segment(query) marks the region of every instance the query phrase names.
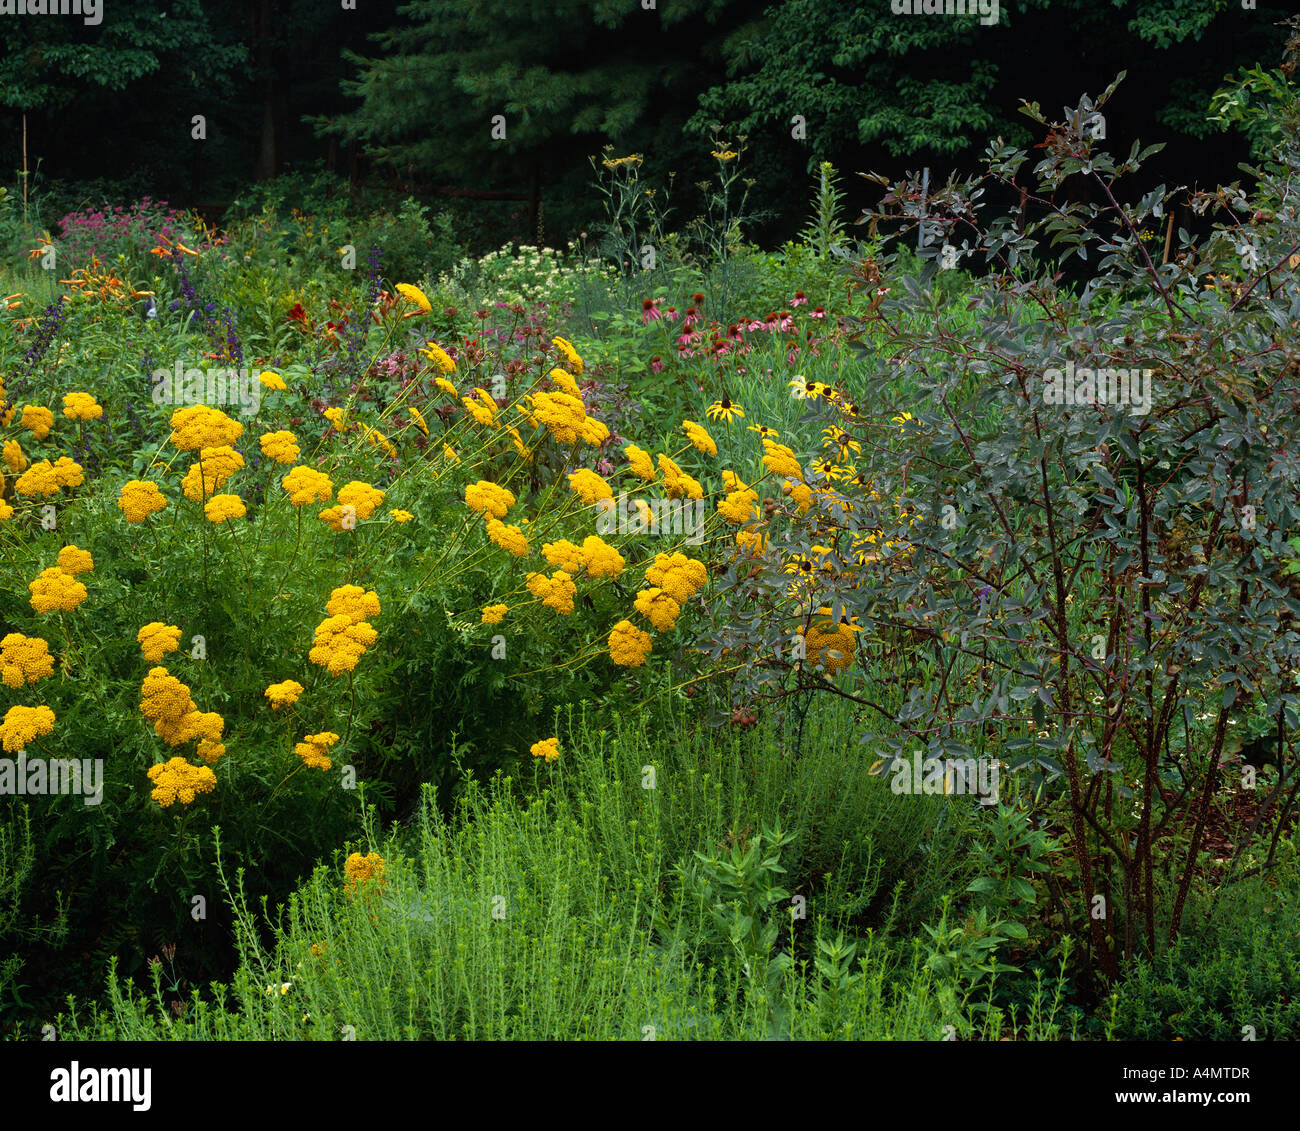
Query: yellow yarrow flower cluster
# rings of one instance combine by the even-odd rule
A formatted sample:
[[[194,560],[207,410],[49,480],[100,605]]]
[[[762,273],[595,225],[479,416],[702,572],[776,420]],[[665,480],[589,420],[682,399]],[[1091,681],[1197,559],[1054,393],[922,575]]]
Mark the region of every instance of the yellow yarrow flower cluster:
[[[455,372],[456,368],[455,362],[445,350],[435,343],[429,341],[420,352],[439,367],[444,373],[449,375]],[[438,386],[452,395],[457,395],[455,388],[446,380],[439,378],[437,382]]]
[[[718,452],[716,443],[704,428],[691,420],[684,420],[681,425],[693,446],[698,450],[709,456],[716,456]]]
[[[378,854],[373,852],[363,856],[358,853],[352,853],[345,862],[344,869],[346,879],[345,891],[350,897],[354,891],[372,883],[382,886],[384,882],[385,860]]]
[[[327,771],[331,769],[332,763],[328,755],[328,749],[339,741],[339,735],[333,732],[323,732],[315,735],[307,735],[304,740],[295,744],[295,751],[303,761],[307,767]]]
[[[92,554],[71,544],[61,549],[57,559],[59,568],[73,576],[93,571],[94,565]]]
[[[200,712],[191,697],[190,688],[161,666],[154,666],[142,682],[140,710],[154,725],[154,729],[168,745],[177,746],[197,737],[211,746],[219,745],[224,729],[224,719],[217,712]],[[221,746],[217,757],[225,751]]]
[[[481,481],[466,486],[464,494],[465,501],[472,511],[499,519],[503,519],[510,508],[515,505],[516,497],[513,493],[497,484],[486,481]]]
[[[856,641],[853,629],[848,625],[826,623],[813,625],[805,632],[800,633],[804,640],[806,657],[811,664],[824,667],[830,674],[838,674],[853,664],[856,650]]]
[[[330,422],[334,430],[341,432],[347,431],[350,426],[347,419],[347,412],[342,408],[338,407],[326,408],[322,413]]]
[[[21,419],[21,427],[33,433],[38,440],[44,440],[49,436],[54,420],[52,411],[48,407],[25,405],[22,410]]]
[[[332,616],[347,616],[355,623],[359,623],[371,616],[379,616],[381,612],[381,605],[376,592],[368,591],[357,585],[344,585],[333,590],[326,606],[327,613]]]
[[[47,497],[56,494],[61,487],[77,487],[84,483],[83,470],[80,465],[67,457],[61,457],[52,463],[48,460],[43,460],[33,465],[18,478],[14,485],[15,493],[21,495],[36,495]]]
[[[215,791],[216,781],[213,771],[207,766],[195,767],[179,757],[174,757],[168,761],[155,765],[147,771],[147,776],[155,784],[150,796],[163,807],[168,807],[177,801],[186,804],[192,803],[198,794]]]
[[[413,513],[400,509],[394,509],[389,512],[395,522],[400,524],[412,521],[414,517]]]
[[[28,462],[22,450],[21,445],[18,440],[9,440],[4,443],[3,452],[3,460],[13,474],[19,474],[28,466]]]
[[[176,410],[171,419],[172,432],[168,441],[179,450],[192,451],[230,446],[243,432],[243,425],[232,419],[219,409],[203,405],[192,405]]]
[[[270,685],[263,693],[268,698],[273,710],[279,710],[284,707],[294,705],[305,690],[303,685],[292,679]]]
[[[552,737],[533,744],[530,748],[531,756],[543,758],[548,763],[558,759],[560,755],[558,737]]]
[[[140,645],[145,659],[152,664],[159,664],[166,654],[178,650],[181,631],[180,626],[167,625],[161,622],[151,622],[141,628],[137,635],[137,640]]]
[[[336,532],[355,529],[357,522],[368,520],[382,502],[386,493],[361,481],[352,481],[338,491],[338,505],[324,510],[317,516]]]
[[[230,494],[219,494],[213,496],[204,506],[204,513],[209,521],[218,524],[234,519],[244,517],[247,512],[242,500],[238,495]]]
[[[574,377],[566,370],[556,367],[549,372],[548,377],[552,383],[559,391],[576,398],[581,398],[581,389]]]
[[[334,676],[353,671],[366,649],[377,641],[377,631],[365,621],[356,622],[346,615],[335,615],[327,618],[317,626],[309,658],[311,662],[326,668]]]
[[[803,479],[803,472],[792,450],[785,445],[763,438],[763,444],[765,452],[762,462],[773,474],[783,478]]]
[[[417,408],[408,406],[407,411],[412,421],[426,438],[430,434],[427,423],[424,417]]]
[[[530,410],[528,414],[531,422],[543,426],[558,442],[572,444],[584,443],[598,447],[609,438],[609,430],[603,423],[587,415],[585,406],[579,397],[563,392],[537,392],[527,398]]]
[[[304,465],[294,468],[281,479],[282,486],[289,495],[291,506],[300,507],[318,501],[322,502],[329,501],[333,495],[333,484],[327,475]]]
[[[103,414],[103,409],[90,394],[82,392],[74,392],[64,395],[62,414],[72,419],[91,420],[100,418]]]
[[[182,480],[182,489],[186,498],[195,502],[201,502],[209,498],[226,484],[237,470],[245,466],[243,455],[228,445],[204,447],[200,452],[199,458],[190,468]]]
[[[28,684],[36,684],[40,679],[53,676],[53,661],[48,644],[44,639],[26,636],[20,633],[8,633],[0,643],[0,678],[7,687],[17,690]]]
[[[165,509],[166,501],[157,484],[151,481],[129,480],[121,489],[117,505],[123,512],[128,522],[135,523],[142,522],[151,515]]]
[[[299,458],[300,449],[293,432],[281,430],[263,435],[259,441],[261,450],[264,455],[281,464],[292,464]]]
[[[411,284],[399,283],[395,288],[399,295],[419,308],[422,312],[427,313],[431,312],[432,308],[430,301],[420,289]]]
[[[734,473],[724,470],[723,475],[724,485],[727,491],[725,498],[717,503],[717,510],[726,520],[734,525],[742,525],[757,520],[757,512],[755,506],[759,498],[758,492],[744,484]]]
[[[262,386],[275,391],[287,391],[287,386],[282,376],[270,370],[266,370],[259,373],[259,382]]]
[[[396,448],[385,434],[368,425],[362,424],[361,427],[366,440],[373,446],[384,452],[390,457],[394,457],[398,454]]]
[[[625,559],[598,536],[592,535],[585,538],[581,547],[564,538],[542,546],[542,553],[548,563],[572,577],[585,570],[590,577],[619,577],[625,566]]]
[[[623,450],[628,457],[631,471],[638,477],[647,482],[654,482],[657,474],[649,453],[635,445],[629,444]]]
[[[515,525],[506,525],[498,519],[488,516],[486,520],[486,528],[488,536],[493,542],[515,556],[521,557],[526,555],[529,549],[527,540],[519,526]]]
[[[687,557],[678,551],[670,555],[661,553],[656,555],[655,562],[645,570],[645,576],[650,585],[658,587],[680,604],[689,600],[707,582],[707,570],[702,562]]]
[[[669,499],[688,498],[692,500],[703,499],[703,488],[697,480],[687,474],[668,456],[661,454],[657,458],[660,470],[664,473],[665,488]]]
[[[583,362],[572,343],[562,337],[557,337],[552,338],[552,343],[572,373],[576,376],[583,376]]]
[[[581,498],[585,504],[593,504],[599,500],[613,498],[612,490],[606,481],[594,471],[587,469],[581,469],[568,475],[571,490]]]
[[[503,619],[508,611],[508,606],[505,604],[495,604],[484,607],[481,614],[481,623],[487,625],[500,623]]]
[[[638,667],[643,665],[653,646],[653,641],[651,636],[625,619],[618,622],[611,631],[608,639],[609,651],[614,664],[626,667]]]
[[[0,737],[5,751],[10,753],[23,750],[31,742],[38,737],[52,732],[56,721],[52,709],[43,705],[32,707],[16,705],[8,709],[0,728]]]
[[[529,592],[541,599],[544,606],[551,608],[562,615],[572,614],[576,592],[576,586],[568,573],[558,569],[550,578],[541,573],[531,572],[527,574],[526,583]]]
[[[486,426],[495,426],[499,409],[494,399],[485,391],[481,389],[475,389],[473,394],[460,398],[467,412],[480,424]]]
[[[670,631],[674,626],[681,610],[680,604],[660,588],[655,587],[639,592],[634,603],[635,608],[650,622],[657,631],[663,632]]]
[[[54,610],[73,611],[88,598],[88,592],[85,586],[73,576],[58,567],[51,567],[42,571],[38,578],[27,585],[32,594],[30,602],[34,610],[42,615]]]

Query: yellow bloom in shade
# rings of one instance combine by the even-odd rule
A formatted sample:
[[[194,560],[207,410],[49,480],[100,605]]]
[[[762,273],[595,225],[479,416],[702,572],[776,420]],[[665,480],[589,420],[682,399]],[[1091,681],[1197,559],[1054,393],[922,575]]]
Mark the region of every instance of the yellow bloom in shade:
[[[573,599],[576,594],[576,588],[569,574],[562,570],[557,570],[551,578],[539,573],[529,573],[526,578],[526,583],[530,593],[541,599],[544,606],[551,608],[562,615],[570,615],[574,607]]]
[[[172,432],[168,441],[179,450],[190,451],[229,446],[243,434],[243,425],[232,419],[219,409],[202,405],[192,405],[177,410],[171,417]]]
[[[200,502],[210,497],[224,486],[237,470],[245,466],[243,455],[229,445],[202,449],[198,459],[187,472],[182,482],[182,491],[190,501]]]
[[[634,603],[636,610],[642,614],[659,632],[670,631],[674,626],[681,610],[679,603],[659,588],[651,588],[638,593]]]
[[[294,705],[304,691],[303,685],[293,680],[287,680],[269,686],[264,692],[274,710],[279,710],[284,707]]]
[[[582,469],[568,475],[571,490],[581,498],[586,504],[594,504],[598,499],[613,499],[613,493],[607,482],[595,472],[588,469]]]
[[[401,283],[396,285],[395,289],[399,295],[419,308],[422,312],[427,313],[431,312],[432,308],[430,301],[420,289],[410,284]]]
[[[330,500],[333,494],[333,484],[325,474],[304,465],[299,465],[281,479],[282,487],[289,493],[291,505],[298,507],[318,501],[323,502]]]
[[[625,559],[612,547],[607,544],[598,536],[593,535],[585,537],[581,552],[588,576],[594,578],[607,577],[618,578],[625,568]]]
[[[704,563],[688,558],[679,551],[670,555],[661,553],[656,555],[655,562],[646,569],[645,576],[650,585],[659,587],[680,604],[689,600],[707,581],[707,570]]]
[[[743,553],[749,556],[759,556],[767,550],[769,535],[760,531],[743,530],[736,533],[735,540],[737,545]]]
[[[0,521],[7,521],[12,518],[14,511],[12,507],[6,502],[0,499]]]
[[[464,496],[466,504],[475,512],[500,519],[504,518],[509,509],[515,505],[516,497],[513,493],[497,484],[480,480],[479,482],[466,486]]]
[[[428,427],[425,419],[418,409],[412,407],[408,407],[407,411],[412,420],[423,435],[427,437],[429,433]]]
[[[168,807],[179,800],[183,804],[191,804],[198,794],[211,792],[215,789],[216,781],[213,771],[207,766],[196,767],[179,757],[174,757],[167,762],[155,765],[147,771],[147,775],[154,784],[151,797],[163,807]]]
[[[321,412],[330,422],[334,431],[343,432],[347,430],[349,426],[346,412],[343,408],[337,407],[330,407]]]
[[[26,636],[19,633],[8,633],[0,643],[0,679],[9,688],[19,690],[53,674],[53,658],[50,653],[48,644],[44,639]]]
[[[461,462],[457,453],[448,445],[444,445],[444,456],[451,461],[455,463]]]
[[[783,478],[803,479],[802,470],[792,450],[788,446],[763,438],[763,444],[765,452],[762,462],[773,474]]]
[[[508,606],[504,604],[495,604],[484,607],[481,614],[481,623],[486,625],[497,624],[501,622],[508,611]]]
[[[560,755],[557,736],[534,743],[530,748],[530,753],[535,757],[543,758],[548,763],[558,759]]]
[[[364,590],[361,586],[346,585],[334,589],[326,606],[326,612],[332,616],[347,616],[355,623],[360,623],[370,617],[381,616],[381,605],[376,592]]]
[[[90,394],[82,392],[75,392],[64,395],[62,414],[72,419],[91,420],[100,418],[103,414],[103,409]]]
[[[579,385],[572,375],[563,369],[556,367],[551,369],[548,376],[552,383],[562,392],[577,398],[581,399],[581,391]]]
[[[572,343],[562,337],[554,337],[552,342],[571,372],[576,376],[581,376],[583,372],[583,363]]]
[[[856,641],[853,629],[847,624],[836,625],[827,621],[809,627],[806,633],[801,632],[805,645],[805,655],[810,666],[823,667],[831,674],[838,674],[853,664],[856,650]]]
[[[156,483],[151,481],[131,480],[122,486],[117,505],[123,512],[128,522],[135,523],[142,522],[151,515],[165,508],[166,501]]]
[[[638,667],[643,665],[653,646],[653,640],[651,636],[625,619],[618,622],[611,631],[608,640],[609,651],[614,664],[626,667]]]
[[[92,556],[88,551],[82,550],[74,545],[69,545],[62,548],[58,556],[58,566],[65,572],[74,576],[84,573],[93,571],[94,565]]]
[[[246,515],[246,508],[239,496],[231,494],[219,494],[213,496],[204,506],[205,515],[209,521],[217,524],[236,518],[240,518]]]
[[[653,482],[656,477],[656,472],[649,453],[635,445],[629,444],[623,449],[629,460],[630,468],[634,475],[647,482]]]
[[[811,507],[813,492],[806,484],[787,482],[783,487],[783,493],[789,494],[792,499],[796,504],[799,515],[806,514]]]
[[[295,751],[308,767],[327,771],[331,769],[332,763],[327,751],[340,740],[338,734],[331,732],[323,732],[318,734],[305,736],[304,740],[295,745]]]
[[[455,372],[456,366],[455,362],[448,353],[435,343],[429,342],[420,352],[439,367],[446,374],[451,374]],[[436,382],[439,388],[453,395],[457,395],[454,385],[442,378],[437,378]]]
[[[58,567],[53,567],[44,570],[28,587],[32,594],[30,602],[35,612],[43,614],[53,611],[72,611],[87,599],[88,592],[84,584]]]
[[[25,405],[22,410],[21,421],[21,426],[35,435],[38,440],[43,440],[47,438],[53,425],[53,412],[48,408],[39,406]]]
[[[389,512],[395,522],[400,523],[405,523],[413,520],[414,515],[407,511],[399,509],[394,509]]]
[[[520,528],[516,525],[506,525],[496,518],[488,517],[486,521],[487,534],[492,541],[515,556],[522,557],[528,553],[528,543]]]
[[[14,474],[20,473],[28,467],[28,462],[22,450],[20,443],[16,440],[11,440],[4,443],[3,452],[3,458],[5,463]]]
[[[293,464],[299,458],[300,448],[293,433],[288,431],[275,431],[262,436],[260,440],[260,446],[263,454],[279,463],[286,464]]]
[[[181,632],[179,626],[167,625],[161,622],[151,622],[141,628],[137,635],[137,640],[140,645],[145,659],[152,664],[158,664],[167,653],[178,651]]]
[[[206,738],[199,741],[197,748],[197,752],[200,758],[210,766],[215,764],[226,752],[226,745]]]
[[[690,420],[684,420],[682,426],[693,446],[698,450],[709,456],[716,456],[718,451],[716,444],[703,427]]]
[[[287,391],[287,387],[282,377],[278,374],[269,370],[259,373],[259,381],[261,385],[269,389],[277,391]]]
[[[341,488],[337,496],[339,505],[321,512],[319,517],[330,525],[331,529],[337,532],[355,529],[358,522],[368,520],[382,502],[385,493],[363,482],[353,481]]]
[[[344,869],[346,878],[345,891],[350,898],[354,891],[361,889],[372,883],[382,887],[385,881],[385,862],[379,854],[373,852],[363,857],[358,853],[352,853],[345,862]]]
[[[354,670],[357,663],[368,647],[374,644],[378,638],[378,633],[366,621],[356,622],[346,615],[330,616],[318,625],[309,658],[311,662],[328,669],[331,675],[337,676]]]
[[[578,574],[584,568],[585,558],[582,548],[566,539],[561,539],[554,542],[543,544],[542,553],[550,565],[565,571],[571,576]]]
[[[56,721],[52,709],[44,705],[33,707],[17,705],[9,708],[0,727],[0,737],[5,751],[10,753],[22,750],[35,738],[52,732]]]
[[[665,488],[669,499],[677,499],[684,496],[693,500],[703,499],[703,488],[699,482],[687,474],[668,456],[661,454],[657,458],[660,469],[664,475]]]

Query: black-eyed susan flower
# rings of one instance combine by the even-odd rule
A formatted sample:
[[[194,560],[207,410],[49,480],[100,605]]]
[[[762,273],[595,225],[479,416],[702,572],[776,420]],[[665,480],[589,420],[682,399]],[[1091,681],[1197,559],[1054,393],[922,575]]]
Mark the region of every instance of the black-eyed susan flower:
[[[722,420],[728,424],[734,419],[744,419],[745,414],[741,405],[733,403],[725,396],[710,405],[706,410],[707,417],[712,420]]]

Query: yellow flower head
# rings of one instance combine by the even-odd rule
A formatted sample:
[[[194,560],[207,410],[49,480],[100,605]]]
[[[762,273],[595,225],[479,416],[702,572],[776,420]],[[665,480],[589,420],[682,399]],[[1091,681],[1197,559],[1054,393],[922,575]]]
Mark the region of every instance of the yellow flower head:
[[[318,501],[322,502],[329,501],[333,494],[333,485],[328,476],[310,467],[299,465],[281,479],[282,487],[289,493],[291,505],[299,507]]]
[[[58,565],[65,572],[74,576],[84,573],[93,571],[94,565],[92,556],[88,551],[82,550],[74,545],[69,545],[62,548],[58,556]]]
[[[613,492],[607,482],[595,472],[588,469],[582,469],[568,475],[571,490],[581,498],[585,504],[593,504],[601,499],[613,499]]]
[[[473,511],[500,519],[504,518],[509,509],[515,505],[516,497],[513,493],[497,484],[482,480],[465,488],[465,502]]]
[[[483,608],[481,615],[481,623],[487,625],[500,623],[508,611],[508,606],[505,604],[493,604]]]
[[[552,339],[552,343],[572,373],[576,376],[581,376],[583,372],[583,363],[572,343],[562,337],[556,337]]]
[[[282,377],[278,374],[269,370],[259,373],[259,381],[261,385],[269,389],[277,391],[287,391],[287,387]]]
[[[246,516],[246,508],[239,496],[232,494],[218,494],[213,496],[204,506],[205,515],[209,521],[217,524]]]
[[[22,410],[21,421],[21,426],[35,435],[38,440],[43,440],[47,438],[53,425],[53,414],[50,409],[42,406],[25,405]]]
[[[150,481],[130,480],[121,489],[117,505],[123,512],[128,522],[135,523],[142,522],[151,515],[165,508],[166,501],[156,483]]]
[[[420,289],[410,284],[398,283],[395,288],[398,294],[409,302],[417,306],[422,312],[427,313],[431,312],[432,308],[430,301]]]
[[[362,622],[369,616],[378,617],[381,613],[381,605],[376,593],[355,585],[346,585],[333,589],[325,610],[332,616],[346,616],[356,623]]]
[[[280,464],[293,464],[299,458],[300,448],[293,433],[284,430],[269,433],[261,437],[260,442],[262,453]]]
[[[43,614],[56,610],[72,611],[88,598],[86,586],[58,567],[52,567],[42,571],[38,578],[27,585],[32,594],[30,602],[35,612]]]
[[[284,707],[294,705],[304,691],[303,685],[292,679],[269,685],[264,692],[274,710],[279,710]]]
[[[103,409],[90,394],[82,392],[75,392],[64,395],[63,400],[63,415],[72,419],[91,420],[100,418],[103,414]]]
[[[0,737],[5,751],[11,753],[22,750],[37,737],[52,732],[56,720],[52,709],[44,705],[33,707],[17,705],[9,708],[0,727]]]
[[[190,451],[229,446],[242,435],[243,425],[232,419],[219,409],[203,405],[193,405],[176,410],[171,419],[172,433],[168,441],[179,450]]]
[[[0,643],[0,680],[9,688],[19,690],[28,685],[53,675],[53,659],[50,654],[48,644],[44,639],[26,636],[19,633],[8,633]]]
[[[309,768],[315,768],[325,771],[331,770],[332,763],[328,755],[328,749],[339,741],[339,735],[332,732],[323,732],[315,735],[307,735],[304,740],[295,745],[295,751]]]
[[[684,420],[682,426],[693,446],[698,450],[709,456],[716,456],[718,451],[716,444],[703,427],[690,420]]]
[[[625,619],[618,622],[611,631],[608,640],[609,651],[614,664],[626,667],[638,667],[643,665],[653,646],[652,636],[642,630],[637,628],[629,621]]]
[[[161,622],[151,622],[141,628],[137,635],[137,640],[140,645],[145,659],[152,664],[159,664],[166,653],[178,651],[181,632],[179,626],[167,625]]]
[[[530,748],[530,753],[535,757],[543,758],[548,763],[558,759],[560,755],[557,736],[534,743]]]
[[[191,804],[198,794],[211,792],[215,789],[216,781],[213,771],[207,766],[195,767],[179,757],[174,757],[167,762],[155,765],[147,771],[147,776],[155,784],[150,796],[163,807],[168,807],[179,800],[183,804]]]

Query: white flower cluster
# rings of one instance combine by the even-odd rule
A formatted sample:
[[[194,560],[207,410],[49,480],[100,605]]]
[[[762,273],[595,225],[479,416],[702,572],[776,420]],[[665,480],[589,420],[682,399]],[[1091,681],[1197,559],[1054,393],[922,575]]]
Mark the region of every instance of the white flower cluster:
[[[576,243],[570,243],[566,253],[552,248],[509,244],[476,260],[465,257],[451,272],[440,277],[440,286],[478,295],[484,300],[530,305],[546,299],[562,298],[575,292],[580,279],[608,279],[615,275],[614,267],[597,258],[582,260],[577,257]]]

